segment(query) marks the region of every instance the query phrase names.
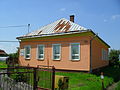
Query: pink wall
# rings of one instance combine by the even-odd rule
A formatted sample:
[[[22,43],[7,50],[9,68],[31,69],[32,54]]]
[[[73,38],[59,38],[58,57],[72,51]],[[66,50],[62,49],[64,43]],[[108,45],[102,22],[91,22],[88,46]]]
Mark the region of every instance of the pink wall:
[[[61,69],[76,70],[80,70],[89,71],[89,62],[90,64],[89,57],[90,56],[89,53],[90,52],[89,45],[89,37],[79,36],[75,37],[71,37],[67,38],[56,39],[40,40],[36,40],[39,41],[39,42],[21,42],[20,44],[20,48],[23,49],[25,45],[31,45],[31,58],[30,60],[26,60],[25,61],[24,56],[20,56],[20,64],[24,66],[28,65],[29,64],[31,66],[44,65],[48,65],[52,66],[51,65],[55,66],[56,69]],[[70,43],[80,43],[80,60],[78,61],[74,61],[70,60]],[[61,44],[61,60],[57,61],[58,60],[52,60],[52,44]],[[36,53],[37,49],[36,49],[38,44],[44,44],[45,46],[45,59],[42,61],[36,59]],[[41,41],[51,41],[49,42],[40,42]],[[64,42],[59,42],[59,41],[63,41]]]
[[[75,37],[69,37],[53,39],[37,40],[25,41],[27,42],[22,41],[20,44],[20,49],[24,49],[24,46],[27,45],[31,45],[31,59],[29,60],[25,60],[23,55],[19,57],[20,63],[23,66],[27,66],[29,64],[30,66],[45,65],[55,66],[56,69],[61,69],[74,70],[78,70],[89,71],[90,69],[90,37],[88,36],[77,36]],[[93,39],[92,48],[92,54],[93,52],[92,59],[93,59],[92,62],[92,68],[95,69],[103,66],[108,65],[108,61],[102,60],[101,61],[102,57],[102,48],[105,48],[107,50],[109,49],[104,46],[106,45],[104,45],[97,40],[98,41],[94,40]],[[70,60],[70,43],[80,43],[80,59],[81,60],[77,61]],[[52,60],[52,44],[61,44],[61,60]],[[39,45],[40,44],[44,44],[45,46],[45,58],[42,62],[42,60],[37,60],[37,52],[36,54],[37,50],[37,45]],[[40,42],[42,41],[48,41],[46,42]]]

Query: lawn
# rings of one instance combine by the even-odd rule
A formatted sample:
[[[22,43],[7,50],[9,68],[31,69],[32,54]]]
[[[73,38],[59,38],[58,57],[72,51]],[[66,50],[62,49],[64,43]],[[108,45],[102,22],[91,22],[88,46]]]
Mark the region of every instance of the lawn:
[[[5,61],[0,61],[0,68],[7,68],[7,65]]]
[[[112,66],[111,66],[101,69],[101,71],[94,74],[99,75],[100,75],[100,72],[104,72],[104,75],[108,77],[113,78],[114,82],[118,82],[120,79],[120,68]]]
[[[69,77],[69,89],[67,90],[100,90],[102,89],[102,85],[100,76],[100,72],[104,72],[104,86],[105,88],[112,84],[112,83],[117,81],[120,80],[120,68],[111,67],[107,67],[103,69],[99,72],[94,73],[94,74],[79,72],[56,72],[56,75],[60,75]],[[51,82],[49,80],[51,75],[52,74],[45,71],[43,72],[44,71],[39,71],[38,77],[40,77],[40,81],[38,83],[39,86],[42,87],[50,88],[50,84]],[[8,66],[4,63],[6,62],[0,62],[0,68],[5,68]],[[31,83],[33,86],[33,75],[29,75],[31,74],[27,75],[30,77],[32,77],[32,78],[28,80],[30,84]],[[119,85],[120,87],[120,83],[119,83],[117,88],[120,88]],[[120,89],[115,89],[118,90]],[[19,71],[18,69],[17,71]],[[25,75],[26,77],[26,74]]]
[[[95,75],[86,73],[78,72],[80,73],[76,72],[78,73],[73,72],[75,73],[68,72],[70,73],[64,72],[65,73],[61,72],[58,72],[55,74],[59,75],[68,76],[69,78],[69,90],[101,90],[102,88],[102,86],[100,76]],[[113,83],[113,79],[110,77],[105,76],[104,81],[104,86],[105,88],[109,85]]]
[[[112,84],[114,82],[116,82],[120,80],[120,68],[112,67],[109,66],[109,67],[104,68],[100,70],[100,71],[93,74],[78,72],[80,73],[76,72],[77,73],[73,72],[75,73],[71,72],[56,72],[57,75],[68,76],[69,78],[69,90],[101,90],[102,86],[100,76],[100,72],[104,72],[104,86],[105,88]],[[117,88],[120,88],[120,83],[119,83]],[[120,89],[116,89],[116,90],[120,90]]]

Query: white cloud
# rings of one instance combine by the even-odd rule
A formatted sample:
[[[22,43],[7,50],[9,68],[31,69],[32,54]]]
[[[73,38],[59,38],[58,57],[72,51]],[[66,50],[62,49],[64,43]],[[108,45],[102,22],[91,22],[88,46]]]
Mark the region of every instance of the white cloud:
[[[120,17],[119,13],[118,15],[114,15],[110,18],[113,20],[119,19]]]
[[[102,21],[107,22],[107,20],[105,19]]]
[[[66,11],[66,8],[61,8],[60,11]]]

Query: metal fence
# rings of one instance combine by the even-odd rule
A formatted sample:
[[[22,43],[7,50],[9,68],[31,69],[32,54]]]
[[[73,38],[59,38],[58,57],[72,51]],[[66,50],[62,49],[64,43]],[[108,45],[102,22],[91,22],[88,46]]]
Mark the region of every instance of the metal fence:
[[[37,68],[33,67],[21,67],[5,68],[0,68],[0,90],[54,90],[54,80],[55,76],[54,72],[54,68],[49,66],[50,67],[46,66],[38,66]]]

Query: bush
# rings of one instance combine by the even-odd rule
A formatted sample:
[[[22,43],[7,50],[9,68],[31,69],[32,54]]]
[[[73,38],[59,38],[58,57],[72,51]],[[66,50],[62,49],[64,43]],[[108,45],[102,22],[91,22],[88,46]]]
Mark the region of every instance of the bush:
[[[120,50],[111,49],[109,55],[110,64],[109,62],[110,66],[118,67],[119,69],[120,65],[119,57],[120,53]]]
[[[114,89],[116,90],[120,90],[120,81],[119,81],[116,88]]]

